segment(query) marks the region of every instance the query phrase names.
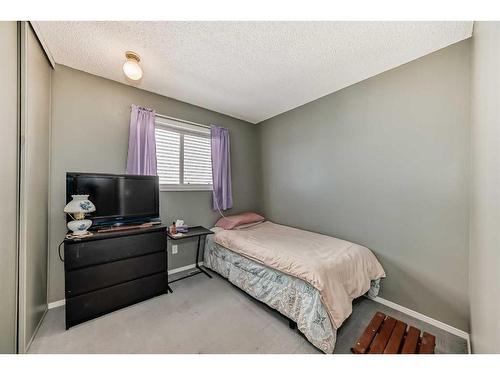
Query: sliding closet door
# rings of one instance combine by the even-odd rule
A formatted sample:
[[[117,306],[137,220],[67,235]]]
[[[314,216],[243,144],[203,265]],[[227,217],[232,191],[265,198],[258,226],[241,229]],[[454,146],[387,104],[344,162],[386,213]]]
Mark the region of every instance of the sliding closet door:
[[[21,26],[21,156],[20,183],[20,223],[19,280],[19,352],[25,353],[47,309],[47,247],[48,208],[49,166],[51,75],[51,67],[33,31],[28,23],[22,21]]]
[[[0,212],[0,353],[16,353],[17,301],[17,218],[18,142],[18,31],[16,22],[0,22],[0,44],[2,52],[2,64],[0,64],[0,186],[0,196],[2,200],[2,208]]]

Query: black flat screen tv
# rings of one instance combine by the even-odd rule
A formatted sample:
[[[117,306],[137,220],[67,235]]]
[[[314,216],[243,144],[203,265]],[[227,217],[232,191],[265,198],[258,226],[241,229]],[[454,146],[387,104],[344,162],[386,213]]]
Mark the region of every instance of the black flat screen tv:
[[[89,200],[94,203],[97,210],[86,216],[93,221],[93,228],[108,226],[128,224],[138,224],[155,221],[159,221],[159,181],[158,176],[126,175],[68,172],[66,176],[66,202],[72,201],[71,195],[80,194],[89,195]],[[72,219],[67,215],[68,220]]]

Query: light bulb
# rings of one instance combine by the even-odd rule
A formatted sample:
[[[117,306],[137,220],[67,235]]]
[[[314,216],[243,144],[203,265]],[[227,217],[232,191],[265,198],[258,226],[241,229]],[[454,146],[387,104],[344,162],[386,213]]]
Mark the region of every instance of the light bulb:
[[[139,55],[133,52],[128,51],[125,55],[127,59],[123,66],[123,71],[126,76],[130,79],[136,81],[142,79],[143,73],[141,66],[139,64],[140,59]]]

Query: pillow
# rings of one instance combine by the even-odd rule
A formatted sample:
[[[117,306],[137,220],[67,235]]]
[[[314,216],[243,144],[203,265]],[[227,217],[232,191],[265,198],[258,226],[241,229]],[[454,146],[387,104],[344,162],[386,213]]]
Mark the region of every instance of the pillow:
[[[240,226],[247,224],[252,224],[263,221],[265,218],[258,214],[251,212],[241,213],[243,214],[232,215],[220,218],[215,225],[216,226],[228,230],[234,229],[235,227]]]

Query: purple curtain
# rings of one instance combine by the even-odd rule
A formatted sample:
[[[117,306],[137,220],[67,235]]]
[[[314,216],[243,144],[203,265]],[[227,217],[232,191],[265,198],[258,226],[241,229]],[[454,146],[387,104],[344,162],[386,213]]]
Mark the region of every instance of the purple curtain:
[[[138,175],[157,175],[156,145],[155,142],[155,111],[151,109],[132,105],[130,124],[129,143],[127,165],[126,173]]]
[[[230,155],[230,141],[228,129],[211,125],[211,145],[212,167],[213,191],[213,211],[231,209],[233,205],[232,196],[231,176]]]

